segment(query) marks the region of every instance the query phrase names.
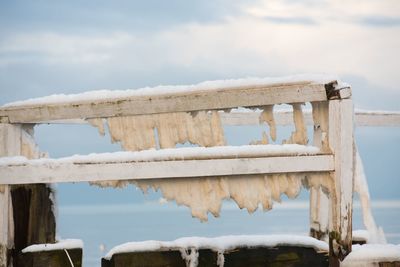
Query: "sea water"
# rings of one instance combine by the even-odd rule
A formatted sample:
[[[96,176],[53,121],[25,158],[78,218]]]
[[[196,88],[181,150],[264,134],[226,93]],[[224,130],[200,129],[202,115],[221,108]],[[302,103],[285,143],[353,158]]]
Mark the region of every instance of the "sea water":
[[[59,207],[58,222],[58,233],[61,238],[78,238],[84,240],[84,253],[83,260],[84,266],[100,266],[101,258],[113,247],[125,242],[151,240],[172,240],[187,236],[200,236],[209,237],[225,235],[260,234],[286,234],[307,235],[309,228],[309,206],[307,201],[295,201],[287,200],[281,204],[275,204],[275,208],[271,211],[267,212],[258,211],[251,215],[244,211],[238,209],[234,203],[228,202],[224,204],[220,218],[209,217],[209,222],[201,223],[198,219],[192,218],[188,209],[184,207],[178,207],[174,204],[162,204],[155,202],[103,205],[94,204],[90,205],[72,205]],[[373,201],[373,210],[377,223],[384,228],[388,243],[400,244],[400,200]],[[354,204],[353,229],[365,229],[361,220],[361,210],[358,202]]]

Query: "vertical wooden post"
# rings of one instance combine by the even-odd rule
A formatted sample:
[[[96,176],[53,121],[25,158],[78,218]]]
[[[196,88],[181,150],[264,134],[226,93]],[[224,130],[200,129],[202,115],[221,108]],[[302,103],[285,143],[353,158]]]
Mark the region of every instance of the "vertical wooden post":
[[[331,191],[330,198],[331,207],[330,218],[331,223],[329,231],[330,266],[339,266],[339,260],[343,260],[346,255],[351,252],[352,240],[352,210],[353,188],[353,112],[352,99],[343,99],[341,100],[329,100],[329,144],[334,154],[335,160],[335,170],[333,174],[334,187]]]
[[[329,213],[329,200],[326,194],[322,190],[321,188],[310,188],[310,236],[323,241],[328,241],[329,233],[328,229],[329,219],[328,215]],[[329,106],[328,102],[325,101],[321,102],[312,102],[312,112],[313,116],[314,128],[313,145],[320,148],[322,152],[323,151],[329,151],[328,140],[328,136]]]
[[[14,230],[13,213],[11,195],[11,188],[7,185],[0,185],[0,267],[13,266],[13,261],[11,255],[12,250],[14,247]],[[0,123],[0,156],[4,157],[7,156],[19,156],[21,149],[21,125],[13,125],[4,123]]]
[[[52,208],[53,204],[51,198],[52,190],[47,184],[36,184],[34,185],[18,185],[14,186],[4,185],[0,185],[0,267],[4,267],[19,266],[18,255],[22,249],[31,244],[44,243],[51,243],[55,242],[55,219]],[[0,156],[24,156],[28,158],[39,158],[39,152],[33,140],[33,125],[20,125],[0,123]]]

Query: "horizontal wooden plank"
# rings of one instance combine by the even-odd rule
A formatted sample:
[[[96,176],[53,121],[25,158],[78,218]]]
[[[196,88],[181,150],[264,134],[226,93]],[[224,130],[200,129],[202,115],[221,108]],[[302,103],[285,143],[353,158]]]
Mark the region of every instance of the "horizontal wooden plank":
[[[390,127],[399,127],[400,125],[400,112],[380,111],[356,111],[355,122],[357,126],[369,126]]]
[[[400,112],[392,111],[359,111],[355,110],[355,125],[362,127],[366,126],[377,127],[400,127]],[[221,120],[224,125],[238,126],[243,125],[258,125],[259,121],[260,111],[241,112],[237,111],[239,112],[223,113],[221,115]],[[274,112],[274,117],[277,125],[281,125],[284,126],[289,125],[293,125],[293,113],[290,111],[283,110]],[[313,125],[313,120],[311,110],[303,110],[306,125]]]
[[[359,111],[355,110],[355,125],[361,127],[367,126],[376,127],[400,127],[400,112],[393,112],[387,111],[383,112],[367,111]],[[251,111],[249,112],[239,111],[233,112],[225,112],[220,114],[222,124],[230,126],[251,125],[259,125],[259,121],[260,111]],[[276,124],[284,126],[293,124],[293,115],[291,111],[288,111],[276,111],[274,114]],[[41,121],[34,122],[41,124],[87,124],[87,121],[83,119],[65,119],[67,120]],[[305,119],[305,123],[308,125],[314,125],[310,109],[303,111]]]
[[[333,155],[314,155],[312,156],[295,156],[252,158],[217,159],[205,160],[186,160],[170,161],[148,162],[137,162],[83,163],[48,163],[40,164],[6,165],[0,166],[0,184],[21,184],[44,183],[73,182],[115,180],[144,179],[167,178],[199,177],[256,174],[279,173],[308,172],[322,172],[333,171],[334,165]]]
[[[295,103],[327,100],[325,85],[308,82],[303,82],[299,83],[262,85],[235,87],[231,87],[214,90],[203,90],[161,95],[138,96],[120,99],[117,98],[92,101],[60,103],[49,104],[45,105],[41,104],[34,105],[5,107],[0,109],[0,120],[4,122],[15,123],[34,123],[42,121],[95,118],[100,118],[127,115],[152,114],[174,112],[187,112],[203,110],[226,109],[240,107],[250,107],[284,103]]]

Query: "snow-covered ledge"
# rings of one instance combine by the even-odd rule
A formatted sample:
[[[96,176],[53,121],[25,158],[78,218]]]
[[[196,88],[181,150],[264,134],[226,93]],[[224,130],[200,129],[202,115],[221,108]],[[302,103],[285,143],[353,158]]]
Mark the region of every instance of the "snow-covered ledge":
[[[346,257],[341,266],[347,267],[364,266],[362,267],[376,266],[380,263],[385,262],[400,262],[400,245],[386,244],[385,245],[381,244],[367,244],[363,245],[352,245],[352,252]]]
[[[32,245],[27,247],[22,250],[22,253],[29,253],[45,251],[50,251],[68,249],[81,249],[83,248],[83,244],[82,240],[78,239],[67,239],[63,240],[59,240],[57,243],[47,244],[38,244]]]
[[[235,236],[224,236],[211,238],[199,237],[186,237],[171,241],[157,241],[153,240],[138,242],[130,242],[119,245],[113,248],[106,254],[105,259],[111,259],[114,254],[135,252],[152,251],[163,251],[175,249],[177,250],[188,249],[199,249],[204,248],[211,249],[220,253],[231,249],[243,247],[270,247],[286,245],[290,246],[311,247],[318,251],[328,251],[328,244],[324,242],[308,236],[284,235],[239,235]]]

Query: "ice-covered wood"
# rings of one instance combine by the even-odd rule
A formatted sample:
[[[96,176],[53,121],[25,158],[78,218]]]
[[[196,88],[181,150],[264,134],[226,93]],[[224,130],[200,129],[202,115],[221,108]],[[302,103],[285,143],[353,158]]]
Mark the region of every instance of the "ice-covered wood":
[[[11,261],[10,255],[10,251],[14,245],[14,230],[13,213],[11,195],[11,187],[8,185],[0,185],[0,266],[7,266]],[[16,156],[20,155],[21,147],[21,141],[22,129],[20,125],[13,125],[2,123],[0,123],[0,156],[4,157],[7,156]]]
[[[346,267],[364,267],[387,266],[397,266],[400,262],[400,245],[395,245],[389,244],[385,245],[381,244],[367,244],[363,245],[353,245],[353,250],[346,258],[342,263],[341,266]],[[385,265],[384,263],[389,263],[391,262],[396,262],[397,264],[390,265],[388,264]]]
[[[325,192],[320,188],[311,187],[310,192],[310,235],[321,240],[328,241],[329,205],[328,193],[325,189]],[[327,102],[313,102],[312,105],[313,132],[313,145],[320,148],[323,151],[328,151],[330,150],[328,142],[328,133],[329,107]],[[321,174],[323,179],[330,179],[329,174]]]
[[[144,115],[126,116],[106,118],[110,132],[112,142],[120,142],[124,150],[132,151],[136,151],[154,148],[174,148],[178,144],[190,143],[199,145],[205,147],[225,145],[225,139],[219,113],[213,110],[209,115],[206,111],[201,111],[194,113],[182,112]],[[104,132],[104,125],[94,124],[95,120],[91,119],[91,123],[98,128],[100,132]]]
[[[114,96],[112,92],[100,92],[96,93],[48,98],[10,104],[0,109],[0,120],[15,123],[31,123],[43,121],[74,119],[88,119],[121,116],[139,115],[176,112],[184,112],[244,107],[264,106],[279,103],[292,103],[328,100],[325,85],[338,83],[333,80],[320,81],[298,80],[287,82],[264,82],[260,79],[256,82],[252,79],[238,82],[214,82],[210,84],[167,88],[132,90],[126,93],[117,92]]]
[[[124,243],[113,248],[106,254],[105,258],[110,259],[114,254],[144,251],[153,251],[174,248],[195,248],[193,249],[209,248],[222,253],[226,250],[239,247],[271,246],[288,245],[307,247],[311,247],[320,251],[325,251],[329,248],[326,243],[307,236],[279,235],[239,235],[237,236],[224,236],[211,238],[199,237],[188,237],[182,238],[172,241],[149,241]]]
[[[83,244],[82,240],[78,239],[66,239],[64,240],[60,240],[55,243],[39,244],[31,245],[27,247],[22,250],[22,253],[27,253],[45,251],[57,250],[64,249],[68,249],[83,248]]]
[[[61,182],[95,181],[116,180],[145,179],[190,177],[197,176],[217,176],[247,174],[268,173],[302,172],[319,171],[333,171],[333,155],[314,155],[312,156],[289,156],[267,157],[251,157],[212,159],[201,159],[142,162],[113,160],[108,162],[91,162],[81,163],[54,161],[23,161],[19,164],[4,165],[0,166],[0,184],[52,183]],[[17,162],[22,159],[17,158]]]
[[[260,115],[259,119],[259,123],[261,123],[265,122],[268,124],[269,128],[269,136],[271,137],[272,141],[276,141],[277,136],[276,135],[276,123],[274,118],[273,107],[275,106],[271,105],[267,105],[269,106],[264,106],[262,113]],[[264,138],[267,140],[269,139]]]
[[[295,198],[300,191],[305,174],[301,173],[297,174],[293,173],[288,175],[288,174],[259,175],[239,175],[231,177],[216,177],[204,178],[176,179],[146,180],[147,181],[136,180],[134,183],[145,192],[150,188],[161,191],[165,199],[174,201],[179,205],[183,205],[188,206],[191,210],[192,216],[198,218],[202,221],[207,221],[209,213],[218,218],[223,199],[233,199],[237,204],[240,209],[247,209],[248,213],[253,213],[261,205],[264,211],[271,209],[274,201],[279,203],[281,199],[281,194],[285,194],[290,198]]]
[[[342,100],[333,100],[329,101],[329,144],[335,156],[335,170],[333,174],[334,182],[334,188],[330,193],[330,207],[332,211],[330,215],[331,223],[329,231],[330,254],[332,261],[335,257],[342,259],[351,252],[352,240],[352,210],[353,188],[353,163],[354,159],[353,142],[353,107],[351,98]]]
[[[355,126],[387,127],[396,127],[400,126],[400,111],[390,111],[368,110],[355,109],[354,114],[354,120]],[[245,125],[258,125],[261,111],[255,110],[233,110],[230,112],[223,112],[219,114],[223,125],[230,125],[234,126]],[[292,110],[274,110],[274,118],[277,125],[292,125]],[[84,119],[66,119],[64,120],[34,121],[31,123],[69,124],[84,124],[88,121]],[[303,110],[304,120],[307,125],[313,125],[312,110],[307,109]],[[92,120],[98,120],[97,118]]]
[[[306,124],[305,124],[302,110],[301,103],[295,103],[297,104],[292,104],[293,108],[293,120],[295,128],[295,131],[293,132],[288,140],[284,140],[283,142],[289,144],[297,144],[306,145],[308,142]]]

